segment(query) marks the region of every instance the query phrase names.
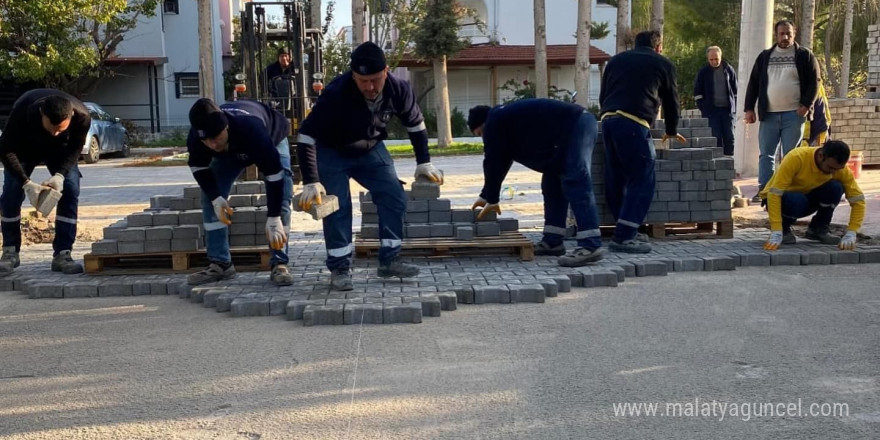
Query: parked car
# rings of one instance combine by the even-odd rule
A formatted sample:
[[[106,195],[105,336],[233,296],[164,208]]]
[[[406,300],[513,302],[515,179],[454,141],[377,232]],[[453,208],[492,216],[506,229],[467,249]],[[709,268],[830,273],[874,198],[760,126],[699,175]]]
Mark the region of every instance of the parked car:
[[[127,142],[126,130],[119,118],[113,117],[97,104],[92,102],[83,102],[90,112],[91,124],[85,144],[82,150],[82,157],[85,162],[90,164],[98,161],[101,155],[112,153],[121,157],[127,157],[130,153],[130,147]]]

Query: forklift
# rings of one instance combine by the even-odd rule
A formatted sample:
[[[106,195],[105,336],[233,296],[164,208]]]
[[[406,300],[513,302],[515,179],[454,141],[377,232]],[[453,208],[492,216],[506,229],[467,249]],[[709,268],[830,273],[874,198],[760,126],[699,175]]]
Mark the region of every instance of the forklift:
[[[291,162],[294,184],[302,183],[302,177],[297,157],[295,143],[299,127],[323,90],[323,36],[319,23],[307,28],[308,18],[301,1],[283,2],[249,2],[244,4],[245,8],[241,13],[241,50],[242,72],[236,75],[235,97],[246,92],[249,98],[263,102],[286,116],[290,122],[291,130],[288,137],[291,148]],[[266,67],[277,61],[277,50],[286,48],[290,55],[290,67],[282,74],[271,78],[267,77]],[[258,178],[256,167],[249,167],[245,173],[245,180],[254,180]]]

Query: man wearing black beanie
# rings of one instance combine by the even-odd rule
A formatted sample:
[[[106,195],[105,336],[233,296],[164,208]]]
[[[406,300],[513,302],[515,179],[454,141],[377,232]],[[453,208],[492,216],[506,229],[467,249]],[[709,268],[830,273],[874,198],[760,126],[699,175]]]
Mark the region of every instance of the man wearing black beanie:
[[[270,279],[275,285],[291,285],[293,280],[288,268],[288,234],[292,193],[292,174],[290,164],[290,150],[287,138],[291,125],[284,116],[258,101],[241,100],[217,106],[211,99],[201,98],[193,105],[189,113],[191,127],[187,140],[188,164],[202,192],[202,205],[207,256],[210,263],[207,268],[188,277],[189,285],[197,285],[234,278],[236,274],[229,249],[228,227],[232,222],[233,211],[226,199],[235,180],[247,166],[255,164],[265,177],[267,208],[266,236],[271,253],[270,264],[272,268]]]
[[[431,163],[428,148],[428,137],[423,117],[410,84],[389,73],[383,49],[371,42],[365,42],[352,52],[349,72],[339,76],[328,85],[301,126],[297,143],[297,151],[305,185],[300,200],[301,209],[308,210],[312,203],[320,203],[322,194],[337,195],[340,210],[322,219],[328,267],[331,271],[331,287],[335,290],[351,290],[352,234],[352,211],[349,182],[352,178],[370,191],[378,208],[380,244],[378,276],[386,278],[391,277],[407,278],[418,275],[419,267],[400,261],[399,256],[403,234],[403,221],[407,200],[390,156],[383,142],[387,137],[386,126],[392,116],[397,116],[406,127],[415,152],[417,164],[415,175],[442,184],[442,175]]]

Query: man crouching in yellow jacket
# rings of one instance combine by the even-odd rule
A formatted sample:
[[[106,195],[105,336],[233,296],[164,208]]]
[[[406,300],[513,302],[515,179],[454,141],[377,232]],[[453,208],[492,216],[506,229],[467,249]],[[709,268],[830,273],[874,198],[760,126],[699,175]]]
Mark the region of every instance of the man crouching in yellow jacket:
[[[840,249],[851,250],[856,247],[856,235],[864,219],[866,208],[865,197],[847,165],[851,150],[844,141],[835,140],[826,142],[822,147],[808,147],[795,149],[785,156],[782,162],[759,196],[767,203],[771,234],[764,246],[764,250],[777,250],[781,244],[795,244],[797,240],[791,230],[791,225],[798,219],[815,213],[805,234],[805,238],[828,244],[837,244]],[[844,193],[851,207],[850,218],[847,231],[841,239],[830,234],[829,227],[834,211]]]

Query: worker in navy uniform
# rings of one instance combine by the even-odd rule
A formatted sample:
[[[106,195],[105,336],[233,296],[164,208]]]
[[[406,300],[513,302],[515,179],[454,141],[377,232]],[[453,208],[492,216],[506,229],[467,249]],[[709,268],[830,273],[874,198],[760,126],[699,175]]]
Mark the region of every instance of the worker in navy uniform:
[[[577,105],[549,99],[526,99],[493,108],[483,105],[469,110],[468,125],[473,133],[484,138],[484,186],[473,208],[482,207],[477,219],[490,212],[500,213],[499,198],[502,183],[514,161],[543,174],[541,184],[544,201],[545,223],[542,240],[536,245],[535,254],[559,256],[558,263],[563,266],[576,267],[600,260],[604,253],[590,171],[591,161],[597,134],[597,122],[594,116]],[[578,226],[577,239],[578,247],[566,255],[564,243],[566,217],[570,205]]]
[[[312,203],[320,203],[322,194],[331,194],[338,198],[340,210],[322,219],[328,266],[331,271],[331,287],[335,290],[351,290],[352,234],[352,207],[350,199],[349,180],[353,179],[370,191],[378,209],[380,245],[378,276],[406,278],[418,275],[419,267],[401,261],[399,257],[407,200],[390,156],[383,141],[387,136],[386,125],[392,116],[397,116],[406,128],[413,146],[417,163],[415,175],[442,184],[442,174],[431,164],[428,149],[428,137],[423,117],[410,84],[390,73],[382,49],[372,42],[365,42],[352,51],[350,71],[331,81],[298,132],[297,151],[303,176],[304,187],[300,202],[301,208],[308,210]]]
[[[76,237],[78,205],[81,175],[77,163],[90,128],[91,120],[89,112],[81,101],[62,91],[51,89],[35,89],[23,94],[14,104],[5,128],[0,138],[0,158],[4,166],[4,182],[0,205],[2,212],[3,253],[0,259],[0,276],[11,273],[20,264],[19,253],[21,246],[21,205],[26,195],[32,206],[37,207],[40,193],[49,187],[62,193],[57,205],[53,246],[54,255],[51,265],[52,271],[73,274],[82,273],[83,267],[72,259],[71,252]],[[32,173],[39,164],[45,164],[51,177],[39,184],[29,179]]]
[[[188,277],[189,285],[197,285],[234,278],[236,274],[229,249],[228,228],[232,221],[232,209],[226,201],[235,180],[247,166],[254,164],[264,176],[267,202],[267,220],[265,230],[271,252],[270,264],[272,268],[270,278],[275,285],[291,285],[293,280],[288,268],[288,235],[292,194],[292,180],[290,150],[287,136],[290,130],[290,123],[284,116],[258,101],[244,100],[226,103],[219,107],[210,99],[205,98],[197,100],[189,112],[191,127],[187,140],[188,164],[202,191],[202,203],[207,257],[210,262],[207,268]]]

